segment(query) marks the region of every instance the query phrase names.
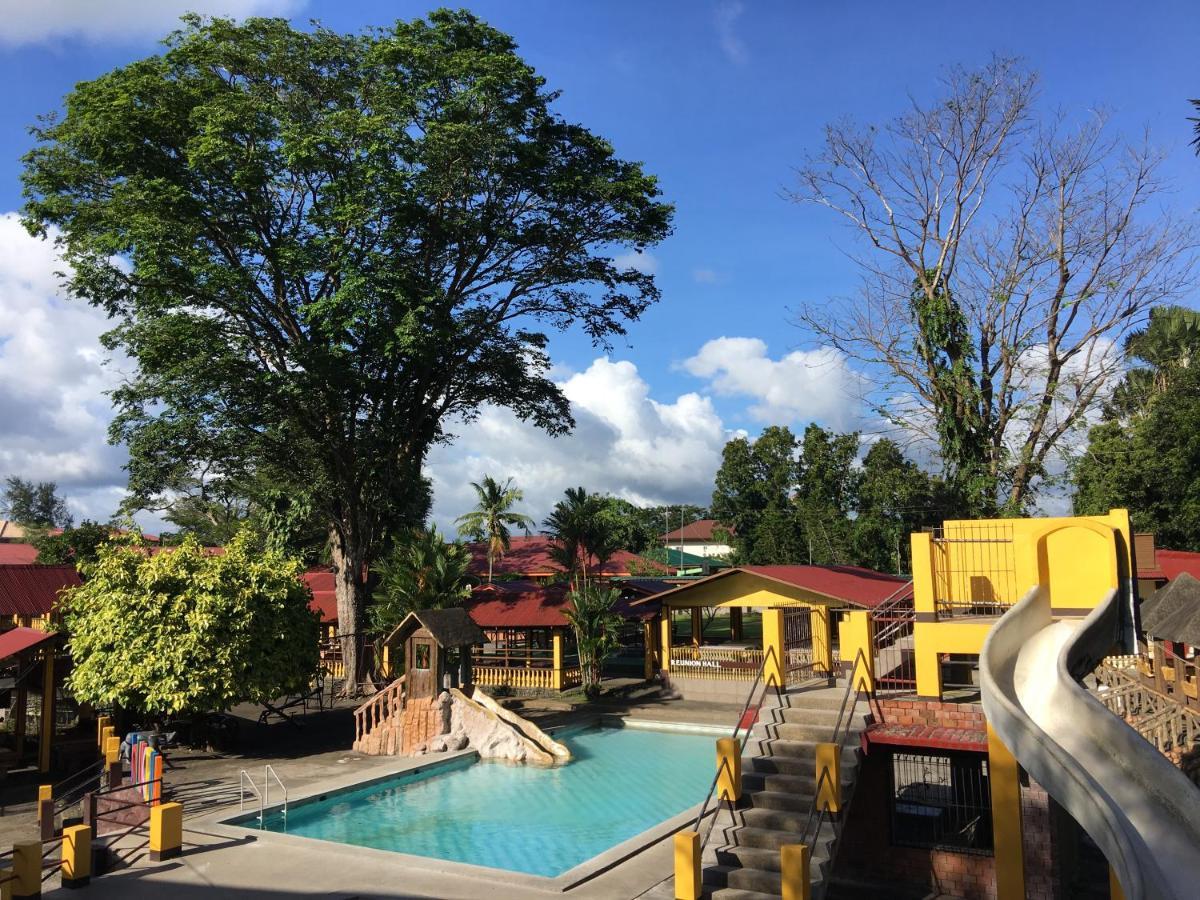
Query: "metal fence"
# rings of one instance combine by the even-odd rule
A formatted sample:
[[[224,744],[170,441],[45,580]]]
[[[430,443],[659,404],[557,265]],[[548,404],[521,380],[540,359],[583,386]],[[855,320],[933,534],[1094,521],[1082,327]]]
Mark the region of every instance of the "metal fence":
[[[894,753],[892,757],[890,803],[892,840],[894,845],[924,848],[944,849],[967,853],[991,854],[993,846],[987,760],[982,754],[920,754]]]
[[[966,522],[949,522],[932,533],[932,562],[934,597],[939,617],[1001,615],[1019,600],[1012,524],[1000,521]]]

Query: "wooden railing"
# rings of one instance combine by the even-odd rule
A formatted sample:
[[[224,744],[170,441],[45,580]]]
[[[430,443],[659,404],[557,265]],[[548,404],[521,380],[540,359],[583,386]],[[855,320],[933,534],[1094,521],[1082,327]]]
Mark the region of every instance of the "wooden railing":
[[[406,695],[406,676],[401,676],[355,710],[355,741],[361,741],[367,734],[381,723],[386,721],[403,709]]]
[[[762,667],[764,655],[762,649],[673,646],[670,650],[669,669],[673,675],[722,680],[753,681]]]
[[[1174,759],[1191,748],[1200,735],[1200,714],[1184,706],[1181,702],[1155,690],[1145,683],[1135,668],[1113,666],[1106,663],[1097,668],[1094,674],[1101,688],[1095,695],[1110,711],[1121,717],[1145,739],[1165,755]]]

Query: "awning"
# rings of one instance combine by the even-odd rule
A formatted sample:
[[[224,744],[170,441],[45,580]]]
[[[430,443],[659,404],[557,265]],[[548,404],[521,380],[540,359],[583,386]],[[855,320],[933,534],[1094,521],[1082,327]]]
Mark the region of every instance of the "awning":
[[[0,659],[4,659],[34,647],[46,641],[55,639],[58,635],[54,633],[45,632],[35,629],[23,627],[18,627],[0,634]]]
[[[974,751],[987,752],[987,737],[985,731],[921,725],[908,725],[881,723],[871,725],[862,733],[863,749],[868,753],[871,745],[878,745],[916,749]]]

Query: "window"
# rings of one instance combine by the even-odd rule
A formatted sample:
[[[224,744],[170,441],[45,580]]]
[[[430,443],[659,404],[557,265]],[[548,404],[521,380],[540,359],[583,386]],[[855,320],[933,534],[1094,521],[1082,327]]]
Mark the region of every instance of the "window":
[[[416,643],[414,646],[414,668],[427,670],[431,668],[431,646],[427,643]]]
[[[970,753],[926,755],[896,753],[892,756],[890,806],[893,844],[903,846],[945,849],[971,853],[990,854],[993,849],[987,760],[983,755]]]

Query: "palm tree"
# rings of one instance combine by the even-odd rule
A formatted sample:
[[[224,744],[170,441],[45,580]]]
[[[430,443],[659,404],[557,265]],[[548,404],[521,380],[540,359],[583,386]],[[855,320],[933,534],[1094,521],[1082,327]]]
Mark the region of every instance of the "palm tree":
[[[1124,350],[1126,359],[1146,364],[1141,366],[1131,365],[1121,382],[1117,386],[1109,403],[1109,411],[1117,416],[1130,416],[1144,412],[1152,398],[1165,392],[1173,378],[1182,370],[1187,368],[1200,351],[1200,313],[1181,306],[1161,306],[1151,311],[1148,323],[1143,329],[1130,333],[1125,342]]]
[[[369,612],[372,628],[377,635],[385,637],[411,612],[416,610],[459,606],[471,591],[468,573],[471,556],[469,550],[460,542],[448,543],[436,527],[415,529],[401,540],[379,566],[380,581],[375,591]]]
[[[492,582],[494,559],[501,556],[510,549],[510,527],[519,527],[528,533],[533,521],[531,517],[512,511],[512,507],[523,499],[523,492],[513,485],[511,476],[502,484],[486,474],[480,483],[471,483],[477,494],[478,502],[474,510],[455,519],[460,534],[487,541],[488,583]]]
[[[621,548],[620,539],[616,526],[607,508],[607,499],[599,494],[592,494],[582,486],[565,490],[565,499],[559,501],[543,525],[556,543],[549,553],[554,561],[564,568],[573,582],[579,574],[585,584],[588,580],[591,571],[600,572],[608,561]]]
[[[619,645],[620,617],[612,611],[617,598],[616,590],[589,583],[576,586],[572,593],[572,607],[562,613],[571,624],[575,633],[584,693],[589,698],[595,698],[599,693],[603,664]]]

